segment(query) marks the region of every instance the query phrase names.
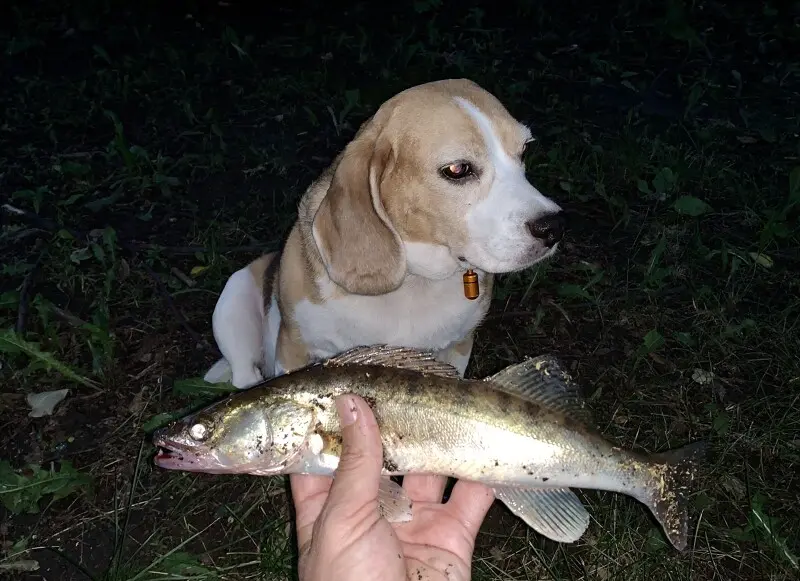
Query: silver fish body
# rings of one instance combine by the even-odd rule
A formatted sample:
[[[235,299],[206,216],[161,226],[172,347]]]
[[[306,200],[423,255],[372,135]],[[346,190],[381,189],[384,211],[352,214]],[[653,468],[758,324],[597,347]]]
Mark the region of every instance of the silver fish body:
[[[355,393],[369,402],[379,426],[384,450],[383,474],[387,477],[412,473],[429,473],[482,482],[493,489],[496,497],[531,527],[551,539],[567,543],[579,539],[588,526],[589,515],[570,487],[603,490],[628,494],[649,507],[676,548],[683,550],[688,535],[686,500],[704,444],[693,444],[667,453],[648,456],[616,447],[594,430],[577,387],[555,359],[546,356],[529,359],[483,380],[460,379],[452,367],[435,361],[432,355],[398,347],[373,346],[354,349],[334,358],[276,378],[229,397],[156,433],[153,443],[170,451],[157,456],[156,464],[165,468],[220,473],[278,474],[307,473],[332,475],[338,464],[342,441],[334,401],[342,393]],[[387,478],[382,483],[383,512],[392,520],[410,519],[412,508],[397,485]]]

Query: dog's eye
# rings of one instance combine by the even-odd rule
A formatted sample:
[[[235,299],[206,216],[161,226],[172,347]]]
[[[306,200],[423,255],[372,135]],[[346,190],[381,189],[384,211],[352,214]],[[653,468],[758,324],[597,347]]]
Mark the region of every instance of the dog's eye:
[[[464,162],[460,162],[445,166],[441,170],[442,174],[449,179],[456,180],[460,180],[474,174],[471,164]]]

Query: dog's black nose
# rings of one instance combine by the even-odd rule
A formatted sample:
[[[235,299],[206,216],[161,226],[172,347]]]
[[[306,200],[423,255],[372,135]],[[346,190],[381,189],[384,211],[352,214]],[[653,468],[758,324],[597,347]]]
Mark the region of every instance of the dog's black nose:
[[[533,236],[542,240],[546,247],[551,247],[561,241],[564,235],[566,219],[565,219],[564,212],[560,211],[559,212],[545,215],[538,219],[527,223],[527,227]]]

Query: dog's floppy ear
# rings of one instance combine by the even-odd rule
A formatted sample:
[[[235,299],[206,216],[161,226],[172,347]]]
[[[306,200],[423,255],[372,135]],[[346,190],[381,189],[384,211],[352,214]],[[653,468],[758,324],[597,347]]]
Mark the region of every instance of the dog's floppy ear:
[[[315,215],[312,226],[313,237],[330,278],[349,293],[365,295],[375,295],[387,293],[399,287],[406,274],[405,249],[387,214],[380,195],[381,181],[392,162],[393,152],[392,146],[373,119],[368,122],[345,149],[334,172],[330,186]]]

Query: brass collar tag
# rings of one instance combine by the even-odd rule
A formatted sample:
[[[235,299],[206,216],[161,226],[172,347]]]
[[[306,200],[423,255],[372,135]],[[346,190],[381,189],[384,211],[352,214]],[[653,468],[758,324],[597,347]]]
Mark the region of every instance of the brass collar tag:
[[[472,269],[468,269],[463,276],[463,284],[464,294],[467,299],[473,300],[479,297],[480,293],[478,276]]]

